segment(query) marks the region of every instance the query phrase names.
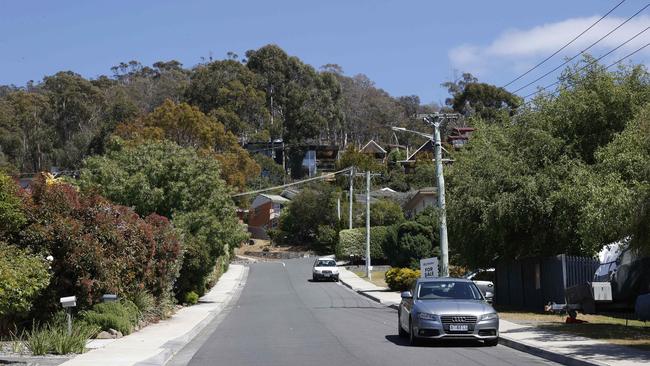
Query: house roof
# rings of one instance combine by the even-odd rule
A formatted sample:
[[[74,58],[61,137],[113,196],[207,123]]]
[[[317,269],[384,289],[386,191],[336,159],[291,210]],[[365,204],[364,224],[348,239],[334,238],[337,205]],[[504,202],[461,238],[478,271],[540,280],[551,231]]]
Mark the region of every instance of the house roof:
[[[266,197],[274,203],[284,204],[290,202],[290,200],[286,198],[279,195],[264,194],[260,194],[260,196]]]
[[[409,210],[415,207],[419,201],[420,201],[426,196],[437,196],[437,188],[435,187],[426,187],[419,190],[405,203],[404,208],[405,210]]]
[[[385,149],[384,149],[378,144],[373,140],[370,140],[367,144],[360,149],[360,152],[365,153],[387,153]]]
[[[288,188],[284,190],[283,190],[280,195],[285,198],[289,200],[292,200],[296,195],[300,193],[301,192],[297,189],[293,188]]]

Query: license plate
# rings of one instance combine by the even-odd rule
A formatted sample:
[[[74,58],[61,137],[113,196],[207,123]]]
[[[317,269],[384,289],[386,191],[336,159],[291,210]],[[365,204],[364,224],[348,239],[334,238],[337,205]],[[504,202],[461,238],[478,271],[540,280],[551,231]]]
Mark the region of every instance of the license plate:
[[[325,277],[329,277],[332,275],[330,274],[324,274]]]
[[[450,325],[449,328],[450,331],[468,331],[468,325]]]

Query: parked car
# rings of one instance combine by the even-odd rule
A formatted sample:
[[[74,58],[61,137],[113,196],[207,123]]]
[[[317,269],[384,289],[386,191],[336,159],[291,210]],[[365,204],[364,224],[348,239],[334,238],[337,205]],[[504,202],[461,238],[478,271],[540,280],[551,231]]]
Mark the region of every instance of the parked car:
[[[494,281],[495,281],[495,268],[489,268],[487,269],[479,269],[470,273],[465,276],[466,279],[472,280],[486,297],[494,297],[495,291]],[[492,295],[487,296],[489,292]]]
[[[318,258],[314,263],[312,271],[312,279],[315,281],[326,279],[326,280],[330,280],[339,281],[339,271],[335,260],[331,258],[323,257],[325,258]]]
[[[398,332],[401,337],[409,337],[410,345],[417,345],[421,339],[469,339],[482,340],[487,346],[497,346],[499,337],[499,316],[478,288],[471,280],[452,278],[436,278],[434,279],[418,279],[410,290],[401,294],[402,300],[398,309]]]

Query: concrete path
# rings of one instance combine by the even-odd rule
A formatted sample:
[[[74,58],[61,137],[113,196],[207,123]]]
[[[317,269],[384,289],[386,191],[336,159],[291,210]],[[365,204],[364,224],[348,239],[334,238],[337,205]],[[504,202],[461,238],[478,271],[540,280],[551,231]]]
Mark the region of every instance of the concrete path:
[[[231,300],[236,300],[246,281],[249,267],[232,264],[227,272],[223,274],[215,286],[193,306],[182,308],[172,318],[148,326],[137,332],[106,344],[101,348],[90,351],[62,364],[62,366],[95,366],[164,365],[176,352],[182,348],[227,306]]]
[[[541,330],[530,325],[521,325],[500,319],[500,344],[545,358],[549,360],[567,365],[598,365],[625,366],[646,365],[650,364],[650,352],[646,352],[627,347],[610,344],[602,341],[560,333]],[[379,287],[359,277],[352,272],[340,267],[340,274],[341,282],[355,291],[380,303],[396,308],[401,301],[400,294],[385,288]]]

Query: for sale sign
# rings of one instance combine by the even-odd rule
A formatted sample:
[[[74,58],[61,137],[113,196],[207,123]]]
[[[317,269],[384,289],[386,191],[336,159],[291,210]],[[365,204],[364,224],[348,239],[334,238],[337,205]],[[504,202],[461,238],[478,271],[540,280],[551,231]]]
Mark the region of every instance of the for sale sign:
[[[420,263],[421,278],[426,278],[439,277],[439,271],[438,258],[434,258],[420,259]]]

